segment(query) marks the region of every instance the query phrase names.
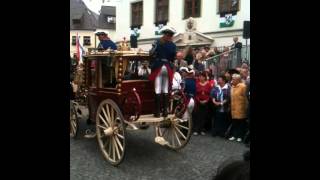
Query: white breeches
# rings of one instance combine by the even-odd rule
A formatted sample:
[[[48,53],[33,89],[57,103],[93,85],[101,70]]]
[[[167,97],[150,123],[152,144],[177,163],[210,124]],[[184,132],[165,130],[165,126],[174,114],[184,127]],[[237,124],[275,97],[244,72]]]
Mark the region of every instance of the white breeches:
[[[167,69],[165,65],[164,64],[161,68],[161,69],[158,75],[156,76],[155,81],[155,86],[154,84],[155,89],[155,93],[158,94],[164,93],[168,93],[169,79],[169,75]]]
[[[194,104],[194,100],[195,99],[191,98],[188,105],[186,110],[182,118],[184,120],[189,120],[187,119],[191,118],[195,103]]]

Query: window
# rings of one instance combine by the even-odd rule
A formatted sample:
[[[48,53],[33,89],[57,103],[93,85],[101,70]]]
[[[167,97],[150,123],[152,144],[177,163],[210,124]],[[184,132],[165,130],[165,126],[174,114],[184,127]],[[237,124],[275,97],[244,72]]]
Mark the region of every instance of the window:
[[[81,23],[81,20],[79,19],[73,19],[72,21],[74,25],[77,25]]]
[[[72,45],[76,45],[76,36],[72,36]]]
[[[201,13],[201,0],[185,0],[184,15],[184,19],[186,19],[190,17],[200,17]]]
[[[113,62],[112,57],[106,57],[105,59],[101,60],[101,64],[102,88],[115,88],[116,86],[116,78],[115,73],[114,60]]]
[[[219,0],[219,7],[218,12],[219,14],[228,13],[233,13],[239,11],[239,0]]]
[[[156,0],[156,12],[155,23],[158,24],[166,24],[168,20],[168,8],[169,0]]]
[[[91,43],[90,36],[84,36],[83,43],[85,45],[91,45]]]
[[[143,3],[142,1],[140,2],[132,3],[131,6],[131,28],[136,28],[134,27],[140,28],[141,24],[142,26],[143,14]]]
[[[123,80],[147,80],[151,72],[151,70],[148,62],[147,64],[146,61],[143,61],[135,59],[136,60],[129,60],[126,68],[125,68]]]

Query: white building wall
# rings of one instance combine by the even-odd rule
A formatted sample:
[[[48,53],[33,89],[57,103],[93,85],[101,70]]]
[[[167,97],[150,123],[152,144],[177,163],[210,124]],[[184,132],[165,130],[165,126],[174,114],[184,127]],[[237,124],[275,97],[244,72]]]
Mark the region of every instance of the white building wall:
[[[245,45],[245,40],[242,39],[243,20],[250,20],[250,0],[240,0],[240,10],[237,14],[235,18],[235,23],[233,27],[223,28],[219,28],[220,20],[220,16],[217,12],[218,8],[218,0],[202,0],[201,5],[201,15],[199,18],[195,18],[197,30],[210,36],[214,38],[215,41],[213,45],[216,46],[228,46],[233,43],[232,38],[234,36],[239,36],[239,40]],[[116,8],[116,16],[117,20],[115,37],[111,36],[113,40],[118,41],[122,40],[125,36],[128,40],[130,37],[131,15],[131,3],[140,1],[142,0],[122,0],[117,3]],[[154,34],[155,28],[154,22],[155,16],[155,0],[143,0],[143,24],[140,29],[139,46],[144,49],[150,47],[150,41],[144,42],[146,39],[150,39],[158,37],[161,37]],[[169,18],[168,25],[174,27],[177,31],[182,33],[185,32],[186,22],[183,18],[184,12],[184,0],[169,0]],[[250,41],[247,42],[250,44]]]
[[[99,43],[99,41],[97,37],[95,35],[95,30],[70,30],[70,39],[69,43],[70,47],[70,54],[72,58],[73,56],[73,54],[76,53],[76,45],[72,45],[72,36],[76,36],[78,32],[78,34],[80,37],[80,43],[83,45],[83,37],[86,36],[90,36],[91,41],[91,45],[90,46],[82,46],[87,50],[89,48],[93,48],[97,47]],[[114,37],[116,33],[115,30],[106,30],[109,34],[109,38],[110,36],[113,41],[112,37]],[[96,46],[95,45],[96,43]]]

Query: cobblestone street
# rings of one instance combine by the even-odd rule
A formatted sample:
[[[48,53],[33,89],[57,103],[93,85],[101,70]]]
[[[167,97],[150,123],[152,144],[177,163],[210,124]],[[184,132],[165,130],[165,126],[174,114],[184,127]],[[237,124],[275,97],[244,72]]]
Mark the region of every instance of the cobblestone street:
[[[242,154],[248,149],[242,144],[235,142],[231,142],[221,138],[214,138],[208,135],[204,136],[192,136],[186,147],[179,152],[173,151],[159,145],[154,142],[154,130],[152,126],[146,130],[127,131],[127,136],[126,155],[123,161],[118,167],[114,167],[104,160],[97,143],[96,138],[92,139],[85,139],[82,137],[87,126],[82,118],[80,125],[80,136],[78,140],[70,139],[70,180],[86,180],[119,179],[124,180],[139,179],[143,180],[152,179],[164,179],[168,180],[179,179],[192,180],[190,179],[204,180],[211,179],[216,173],[217,167],[224,161],[230,158],[238,159],[242,158]]]

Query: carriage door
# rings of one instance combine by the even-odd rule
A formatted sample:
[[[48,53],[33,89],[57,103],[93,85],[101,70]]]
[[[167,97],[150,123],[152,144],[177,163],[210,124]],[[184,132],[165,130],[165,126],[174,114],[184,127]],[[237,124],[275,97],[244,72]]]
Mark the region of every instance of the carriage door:
[[[95,121],[95,113],[98,105],[97,98],[97,94],[98,76],[98,61],[95,59],[88,62],[90,63],[88,64],[89,68],[89,92],[88,96],[89,112],[89,118],[92,120],[90,121]]]

